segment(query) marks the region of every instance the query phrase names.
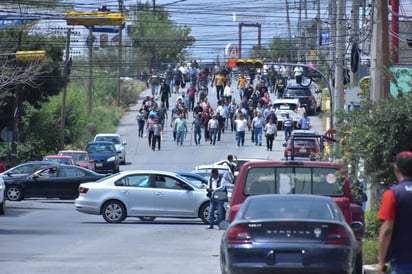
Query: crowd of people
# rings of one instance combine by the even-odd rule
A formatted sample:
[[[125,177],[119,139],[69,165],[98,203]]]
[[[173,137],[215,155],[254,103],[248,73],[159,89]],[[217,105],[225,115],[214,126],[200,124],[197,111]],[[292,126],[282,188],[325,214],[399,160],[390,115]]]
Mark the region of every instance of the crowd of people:
[[[277,134],[278,119],[272,104],[272,99],[281,98],[287,82],[290,77],[290,71],[287,75],[282,71],[282,67],[276,68],[272,66],[264,70],[267,74],[260,73],[258,77],[255,70],[244,70],[235,77],[230,67],[214,65],[202,68],[194,61],[189,65],[181,64],[173,68],[170,64],[161,77],[155,69],[147,80],[152,94],[146,97],[136,118],[138,122],[138,136],[142,137],[147,134],[149,145],[153,150],[161,148],[161,138],[168,116],[167,112],[171,109],[169,126],[173,129],[173,139],[178,146],[182,146],[189,127],[193,132],[194,145],[200,145],[203,136],[204,141],[214,146],[221,140],[222,135],[227,131],[234,132],[237,146],[241,147],[245,145],[246,132],[250,132],[251,142],[258,147],[265,144],[268,151],[272,151]],[[310,122],[306,114],[302,119],[302,128],[308,128]],[[210,103],[210,92],[217,98],[216,106]],[[170,102],[173,94],[176,94],[177,98],[175,102]],[[282,123],[287,131],[288,121]],[[155,124],[160,126],[161,130],[156,130]],[[193,119],[191,124],[187,121]],[[286,136],[291,135],[286,132]]]

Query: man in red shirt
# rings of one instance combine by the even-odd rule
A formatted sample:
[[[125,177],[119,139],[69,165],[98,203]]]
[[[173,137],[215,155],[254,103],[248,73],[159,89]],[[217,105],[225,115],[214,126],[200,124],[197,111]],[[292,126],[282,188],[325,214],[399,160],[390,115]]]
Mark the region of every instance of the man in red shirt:
[[[391,274],[412,274],[412,220],[411,216],[412,208],[412,151],[403,151],[396,156],[394,166],[394,170],[398,183],[384,192],[381,208],[378,214],[378,219],[382,221],[379,237],[379,250],[378,273],[385,273],[389,272],[385,267],[385,262],[391,262]]]

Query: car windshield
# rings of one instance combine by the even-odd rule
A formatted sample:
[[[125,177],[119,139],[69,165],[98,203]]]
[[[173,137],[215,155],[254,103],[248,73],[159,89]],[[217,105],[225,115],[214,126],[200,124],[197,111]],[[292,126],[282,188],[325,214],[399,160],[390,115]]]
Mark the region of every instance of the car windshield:
[[[288,89],[286,92],[287,95],[292,96],[308,96],[310,95],[310,91],[308,89],[304,89],[296,88],[298,89],[292,88],[294,89]]]
[[[70,156],[76,161],[87,161],[87,155],[86,153],[74,152],[60,152],[59,154],[61,155]]]
[[[115,151],[113,147],[113,145],[105,144],[89,144],[87,148],[87,151],[90,153],[106,153],[110,152],[111,153],[115,153]]]
[[[245,204],[245,207],[239,213],[239,219],[283,219],[287,218],[302,219],[341,220],[340,216],[331,203],[324,200],[304,199],[306,198],[298,199],[278,199],[274,197],[261,197],[264,199],[257,199]]]
[[[247,175],[243,191],[245,195],[268,194],[314,194],[328,196],[343,196],[343,181],[339,169],[322,167],[310,167],[299,166],[295,167],[254,167],[249,169]]]
[[[114,144],[118,144],[122,143],[120,141],[120,137],[118,136],[97,136],[95,139],[95,141],[106,141],[113,142]]]
[[[273,108],[275,108],[281,110],[296,110],[297,108],[297,104],[289,103],[275,103],[277,104],[273,104]]]
[[[316,147],[316,141],[313,139],[294,139],[294,145],[297,146],[307,146]]]

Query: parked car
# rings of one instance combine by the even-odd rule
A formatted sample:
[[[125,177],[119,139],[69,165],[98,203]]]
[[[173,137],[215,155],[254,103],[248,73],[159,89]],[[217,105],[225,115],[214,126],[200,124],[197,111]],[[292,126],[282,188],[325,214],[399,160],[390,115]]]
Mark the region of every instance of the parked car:
[[[349,225],[355,222],[363,223],[363,227],[354,232],[358,245],[356,261],[356,274],[362,274],[362,240],[364,233],[364,213],[362,208],[359,204],[364,201],[356,200],[351,190],[350,183],[347,177],[342,164],[330,162],[312,161],[261,161],[259,162],[250,162],[245,164],[240,171],[233,192],[229,212],[229,221],[233,221],[237,213],[244,202],[247,198],[255,195],[270,194],[307,194],[327,196],[331,196],[340,208],[344,216],[346,221]],[[362,195],[362,200],[366,197]]]
[[[99,174],[93,171],[76,166],[55,164],[37,171],[31,175],[18,178],[9,181],[5,179],[7,198],[12,201],[20,201],[26,198],[32,198],[36,197],[41,198],[50,198],[73,199],[78,196],[78,186],[82,183],[90,181],[94,181],[105,176],[106,175]]]
[[[87,144],[86,150],[89,156],[89,159],[93,166],[93,170],[100,173],[115,173],[119,172],[119,167],[120,161],[119,157],[120,151],[116,150],[114,143],[109,141],[94,141]]]
[[[222,273],[231,274],[246,273],[352,273],[355,264],[357,244],[351,227],[346,223],[341,211],[332,198],[315,195],[283,195],[268,194],[249,197],[242,205],[235,218],[222,236],[220,250],[220,263]],[[355,222],[352,228],[357,229],[363,225]]]
[[[291,136],[285,145],[284,143],[285,149],[284,155],[286,160],[299,157],[300,158],[305,158],[309,160],[317,159],[321,152],[321,146],[320,135],[315,132],[316,131],[310,130],[293,130]]]
[[[119,155],[120,164],[125,164],[126,162],[126,151],[125,146],[128,142],[124,141],[120,134],[112,133],[100,133],[102,134],[97,134],[94,139],[94,141],[109,141],[114,143],[116,150],[120,152]]]
[[[176,171],[178,172],[174,172],[177,174],[192,182],[200,184],[208,185],[209,182],[208,181],[205,177],[199,174],[193,173],[194,172],[190,172]]]
[[[310,86],[303,86],[299,84],[293,83],[288,83],[283,95],[283,98],[288,99],[299,99],[299,101],[302,107],[304,107],[308,115],[315,115],[318,107],[314,93],[314,89]]]
[[[83,167],[83,168],[92,169],[92,166],[90,162],[89,161],[89,156],[87,152],[88,151],[78,150],[63,150],[58,152],[58,155],[69,156],[71,156],[73,159],[76,165]]]
[[[0,215],[4,215],[5,214],[6,196],[6,189],[4,181],[2,177],[0,175]]]
[[[27,176],[35,172],[36,171],[52,165],[56,165],[56,163],[48,161],[31,161],[24,163],[11,168],[7,170],[0,174],[5,180],[9,180],[14,179],[20,177]]]
[[[227,172],[231,172],[228,166],[226,165],[216,165],[210,164],[212,165],[200,165],[196,166],[194,170],[190,171],[193,173],[198,174],[201,176],[203,176],[208,182],[210,177],[212,169],[214,168],[218,169],[219,173],[219,175],[222,175]]]
[[[49,161],[55,163],[63,164],[68,165],[75,165],[75,162],[72,156],[56,155],[48,155],[43,157],[43,161]]]
[[[275,113],[278,120],[277,123],[277,129],[279,130],[283,129],[283,123],[285,118],[287,113],[291,119],[292,117],[293,121],[293,127],[294,129],[298,127],[298,124],[300,120],[305,112],[305,108],[301,107],[298,99],[278,99],[274,101],[273,102],[273,108],[275,109]]]
[[[153,220],[158,217],[177,218],[200,218],[204,223],[208,223],[209,209],[209,199],[206,195],[207,191],[205,185],[192,182],[175,173],[171,172],[150,170],[132,170],[121,172],[95,182],[86,183],[80,185],[79,190],[80,195],[75,201],[75,206],[77,211],[89,214],[102,215],[105,221],[109,223],[119,223],[128,217],[137,217],[143,220]]]

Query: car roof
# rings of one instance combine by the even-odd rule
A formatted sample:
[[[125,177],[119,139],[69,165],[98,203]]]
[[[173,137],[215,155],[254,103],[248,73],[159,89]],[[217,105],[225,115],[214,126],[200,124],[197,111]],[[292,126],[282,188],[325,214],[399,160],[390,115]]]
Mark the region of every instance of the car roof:
[[[204,165],[200,165],[196,166],[195,170],[210,169],[217,168],[215,169],[220,169],[229,170],[229,167],[225,165],[211,164],[208,164]]]
[[[107,141],[92,141],[88,143],[88,145],[91,144],[89,145],[94,144],[101,144],[110,145],[114,145],[113,142]]]
[[[120,134],[114,133],[100,133],[95,135],[97,136],[95,137],[102,136],[119,136],[120,138]]]
[[[245,163],[242,169],[245,169],[251,167],[272,167],[270,166],[277,167],[315,167],[332,168],[343,169],[343,165],[339,163],[334,162],[318,161],[300,161],[291,160],[287,161],[261,161],[251,162]]]
[[[298,137],[296,136],[303,137],[313,137],[313,135],[318,135],[318,133],[316,131],[312,130],[293,130],[292,133],[292,135]]]
[[[62,150],[57,153],[82,153],[87,154],[87,151],[81,150]]]
[[[137,174],[148,174],[146,173],[157,175],[163,175],[176,176],[176,173],[174,172],[158,170],[153,170],[149,169],[145,170],[141,169],[143,170],[132,170],[122,171],[116,174],[124,175]]]
[[[73,157],[68,155],[47,155],[43,157],[46,158],[52,158],[67,159],[73,159]]]

